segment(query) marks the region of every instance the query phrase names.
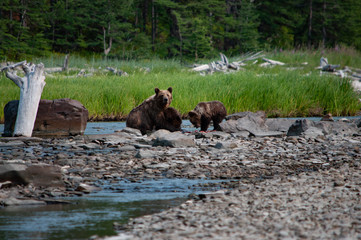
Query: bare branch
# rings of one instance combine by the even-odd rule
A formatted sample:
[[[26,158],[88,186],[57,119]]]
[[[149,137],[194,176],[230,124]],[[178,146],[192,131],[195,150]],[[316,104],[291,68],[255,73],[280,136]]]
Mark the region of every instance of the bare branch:
[[[13,81],[19,88],[21,88],[23,84],[23,79],[15,74],[9,71],[6,72],[6,77]]]
[[[24,61],[13,64],[12,65],[6,66],[2,68],[1,67],[1,71],[9,69],[13,69],[21,65],[23,65],[27,63],[27,62],[25,59]]]

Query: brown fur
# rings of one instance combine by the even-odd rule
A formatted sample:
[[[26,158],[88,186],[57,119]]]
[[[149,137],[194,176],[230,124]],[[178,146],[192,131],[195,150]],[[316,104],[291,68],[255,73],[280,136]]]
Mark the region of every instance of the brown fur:
[[[166,90],[160,90],[157,88],[155,88],[155,94],[147,99],[142,103],[136,107],[130,112],[126,121],[126,126],[128,127],[135,128],[140,130],[143,135],[148,131],[153,130],[157,123],[157,120],[162,119],[164,114],[164,110],[168,108],[172,101],[172,88],[170,87]]]
[[[227,115],[227,112],[223,104],[219,101],[212,101],[210,102],[202,102],[198,103],[194,110],[190,111],[188,114],[190,122],[196,127],[196,128],[201,127],[201,131],[207,131],[208,128],[211,121],[213,121],[214,129],[220,131],[221,129],[219,125]]]
[[[181,127],[182,121],[180,113],[175,109],[171,107],[168,108],[164,110],[162,115],[159,115],[159,119],[157,119],[157,123],[156,124],[155,129],[164,129],[168,130],[172,132],[181,130]]]

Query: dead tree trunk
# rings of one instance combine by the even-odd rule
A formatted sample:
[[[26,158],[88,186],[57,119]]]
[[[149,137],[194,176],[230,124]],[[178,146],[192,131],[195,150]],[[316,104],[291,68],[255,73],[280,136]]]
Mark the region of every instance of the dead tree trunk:
[[[66,54],[63,65],[62,70],[63,71],[67,71],[68,70],[69,60],[69,54]]]
[[[103,36],[104,52],[106,59],[107,57],[107,56],[109,53],[112,47],[112,39],[111,35],[109,38],[109,40],[108,49],[106,46],[106,30],[103,26]],[[110,23],[108,23],[108,34],[110,35]]]
[[[31,63],[27,65],[26,61],[25,61],[6,67],[1,70],[6,70],[6,76],[16,84],[20,89],[20,97],[17,116],[13,136],[22,136],[31,137],[34,126],[35,121],[42,92],[45,85],[44,65],[41,63],[37,65]],[[8,69],[13,69],[18,66],[21,66],[25,73],[25,77],[20,77],[16,75],[17,74]]]

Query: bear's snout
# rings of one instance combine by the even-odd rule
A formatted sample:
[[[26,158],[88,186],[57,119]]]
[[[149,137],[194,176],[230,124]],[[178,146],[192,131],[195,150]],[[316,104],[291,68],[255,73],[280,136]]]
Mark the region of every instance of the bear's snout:
[[[166,104],[168,103],[168,98],[166,97],[163,98],[163,103]]]

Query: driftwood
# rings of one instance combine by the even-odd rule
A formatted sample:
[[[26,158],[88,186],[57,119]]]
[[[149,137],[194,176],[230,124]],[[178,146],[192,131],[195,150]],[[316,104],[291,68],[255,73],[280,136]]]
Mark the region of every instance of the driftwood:
[[[107,70],[114,73],[116,75],[123,76],[127,76],[129,75],[125,72],[121,70],[117,70],[116,68],[110,67],[106,67]]]
[[[337,70],[335,69],[340,67],[340,65],[332,65],[328,63],[328,59],[323,57],[321,57],[320,62],[320,66],[315,69],[319,69],[323,71],[330,72],[334,72]]]
[[[20,98],[13,136],[20,136],[31,137],[37,113],[38,107],[43,89],[45,85],[44,65],[41,63],[36,65],[31,63],[27,63],[24,61],[2,68],[1,71],[6,70],[6,77],[13,81],[20,89]],[[25,73],[25,77],[19,77],[13,70],[16,66],[21,66]]]
[[[46,73],[53,73],[58,72],[67,71],[70,69],[68,68],[69,62],[69,54],[67,54],[64,59],[64,62],[62,67],[44,68],[46,69],[44,69]]]
[[[278,61],[273,60],[265,58],[262,58],[262,60],[272,65],[285,65],[285,63]]]
[[[243,56],[244,60],[237,61],[230,63],[229,62],[228,58],[222,53],[220,53],[220,56],[221,60],[219,61],[215,61],[208,64],[205,64],[193,67],[192,70],[198,72],[211,74],[214,72],[220,72],[237,71],[241,69],[241,67],[245,65],[244,62],[247,61],[253,60],[261,56],[259,56],[261,52],[258,52],[254,54],[249,53],[245,56]]]

